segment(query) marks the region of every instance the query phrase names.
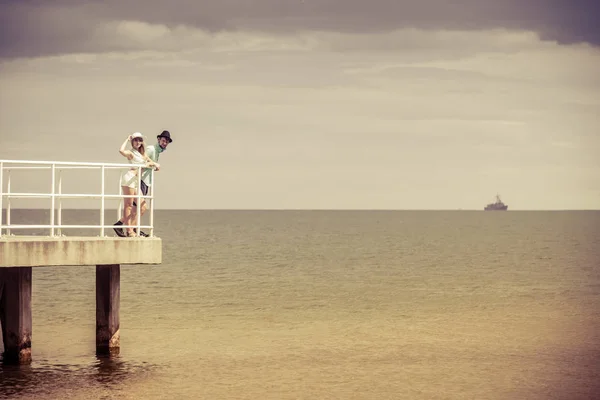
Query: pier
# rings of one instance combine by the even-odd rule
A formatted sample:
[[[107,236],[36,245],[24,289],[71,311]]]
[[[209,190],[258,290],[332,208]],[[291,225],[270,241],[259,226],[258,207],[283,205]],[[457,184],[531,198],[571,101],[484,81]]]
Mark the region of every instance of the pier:
[[[162,260],[162,240],[154,235],[153,214],[154,185],[147,197],[140,194],[133,196],[139,205],[144,198],[149,204],[149,225],[141,225],[141,214],[137,214],[136,230],[148,229],[149,237],[114,237],[113,224],[119,217],[123,196],[115,178],[113,191],[106,191],[107,172],[113,170],[119,171],[132,166],[128,164],[74,163],[64,162],[0,160],[0,319],[4,347],[3,362],[11,364],[29,364],[32,360],[32,317],[31,308],[32,286],[32,268],[96,265],[96,353],[109,355],[118,354],[120,347],[119,313],[120,305],[120,265],[160,264]],[[63,225],[63,199],[99,199],[99,222],[91,224]],[[48,223],[11,223],[13,202],[17,199],[43,199],[50,200]],[[18,171],[50,171],[50,192],[19,192],[12,190],[15,182],[11,172]],[[80,173],[95,173],[100,187],[99,193],[67,193],[63,191],[63,177],[61,172],[66,170],[76,170]],[[119,201],[116,217],[112,219],[105,216],[106,200]],[[67,236],[68,230],[91,231],[96,234]]]

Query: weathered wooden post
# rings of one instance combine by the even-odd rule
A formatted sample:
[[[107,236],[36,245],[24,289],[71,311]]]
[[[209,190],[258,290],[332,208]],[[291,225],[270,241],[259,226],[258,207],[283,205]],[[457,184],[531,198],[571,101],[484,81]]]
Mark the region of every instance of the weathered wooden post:
[[[2,327],[2,332],[4,348],[3,361],[8,364],[29,364],[31,359],[32,318],[31,307],[32,279],[32,267],[9,267],[7,268],[0,268],[0,323]]]
[[[120,302],[120,264],[112,265],[96,265],[96,350],[98,354],[107,355],[114,355],[119,354],[120,346],[120,334],[119,330],[120,326],[119,316]]]

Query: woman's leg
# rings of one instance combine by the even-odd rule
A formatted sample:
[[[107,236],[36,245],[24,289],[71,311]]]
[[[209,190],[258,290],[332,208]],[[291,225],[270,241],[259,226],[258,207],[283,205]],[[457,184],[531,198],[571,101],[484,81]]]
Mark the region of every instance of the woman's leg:
[[[130,221],[131,221],[130,225],[135,226],[137,225],[137,213],[138,207],[134,205],[133,204],[136,200],[134,198],[134,201],[132,201],[132,210],[130,216]],[[147,209],[147,207],[146,202],[142,200],[141,213],[142,217]],[[137,228],[134,228],[133,232],[137,234]],[[137,195],[137,192],[133,191],[135,192],[133,193]]]
[[[145,200],[142,200],[141,213],[142,217],[147,210],[148,209],[147,204]]]
[[[133,204],[134,198],[124,198],[123,221],[124,228],[126,229],[125,233],[129,236],[134,233],[132,226],[132,216]],[[136,190],[127,186],[122,186],[122,191],[124,195],[136,195]]]

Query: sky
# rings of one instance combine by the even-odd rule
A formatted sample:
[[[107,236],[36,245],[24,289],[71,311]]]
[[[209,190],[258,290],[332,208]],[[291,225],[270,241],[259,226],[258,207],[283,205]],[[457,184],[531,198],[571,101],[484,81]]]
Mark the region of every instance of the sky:
[[[600,6],[596,0],[419,0],[220,0],[143,0],[53,0],[0,0],[0,159],[126,163],[117,150],[128,135],[140,130],[151,143],[162,130],[169,130],[174,141],[160,157],[161,170],[156,177],[156,207],[162,209],[480,209],[500,194],[511,210],[600,209],[600,25],[595,22]],[[74,189],[98,182],[97,176],[79,172],[69,175]],[[48,176],[15,174],[13,186],[29,180],[48,185]]]

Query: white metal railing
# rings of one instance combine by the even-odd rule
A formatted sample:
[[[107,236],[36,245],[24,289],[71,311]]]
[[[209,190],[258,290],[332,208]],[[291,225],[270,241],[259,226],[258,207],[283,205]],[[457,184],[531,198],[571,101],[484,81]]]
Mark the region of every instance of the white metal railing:
[[[105,237],[105,228],[114,228],[114,225],[105,225],[105,213],[106,199],[120,199],[117,209],[117,217],[121,218],[122,203],[124,198],[132,198],[136,199],[137,208],[135,229],[140,233],[142,228],[149,229],[149,236],[154,236],[154,171],[150,169],[152,184],[149,188],[149,195],[142,195],[139,189],[135,195],[122,195],[119,181],[118,194],[106,194],[105,179],[107,170],[137,168],[138,189],[140,186],[143,166],[129,164],[78,162],[37,161],[23,160],[0,160],[0,236],[11,234],[11,229],[50,229],[50,236],[62,236],[62,229],[100,229],[100,237]],[[49,224],[11,224],[11,200],[17,198],[50,198],[51,200]],[[100,199],[100,223],[91,225],[62,225],[62,199]],[[100,194],[62,193],[62,186],[63,180],[62,171],[75,169],[89,169],[101,171]],[[51,189],[49,193],[11,192],[11,173],[15,170],[51,170]],[[148,199],[149,205],[149,225],[141,225],[141,214],[139,205],[142,199]],[[6,223],[4,223],[2,210],[6,209]],[[6,181],[6,191],[3,190]],[[120,228],[125,228],[121,224]]]

